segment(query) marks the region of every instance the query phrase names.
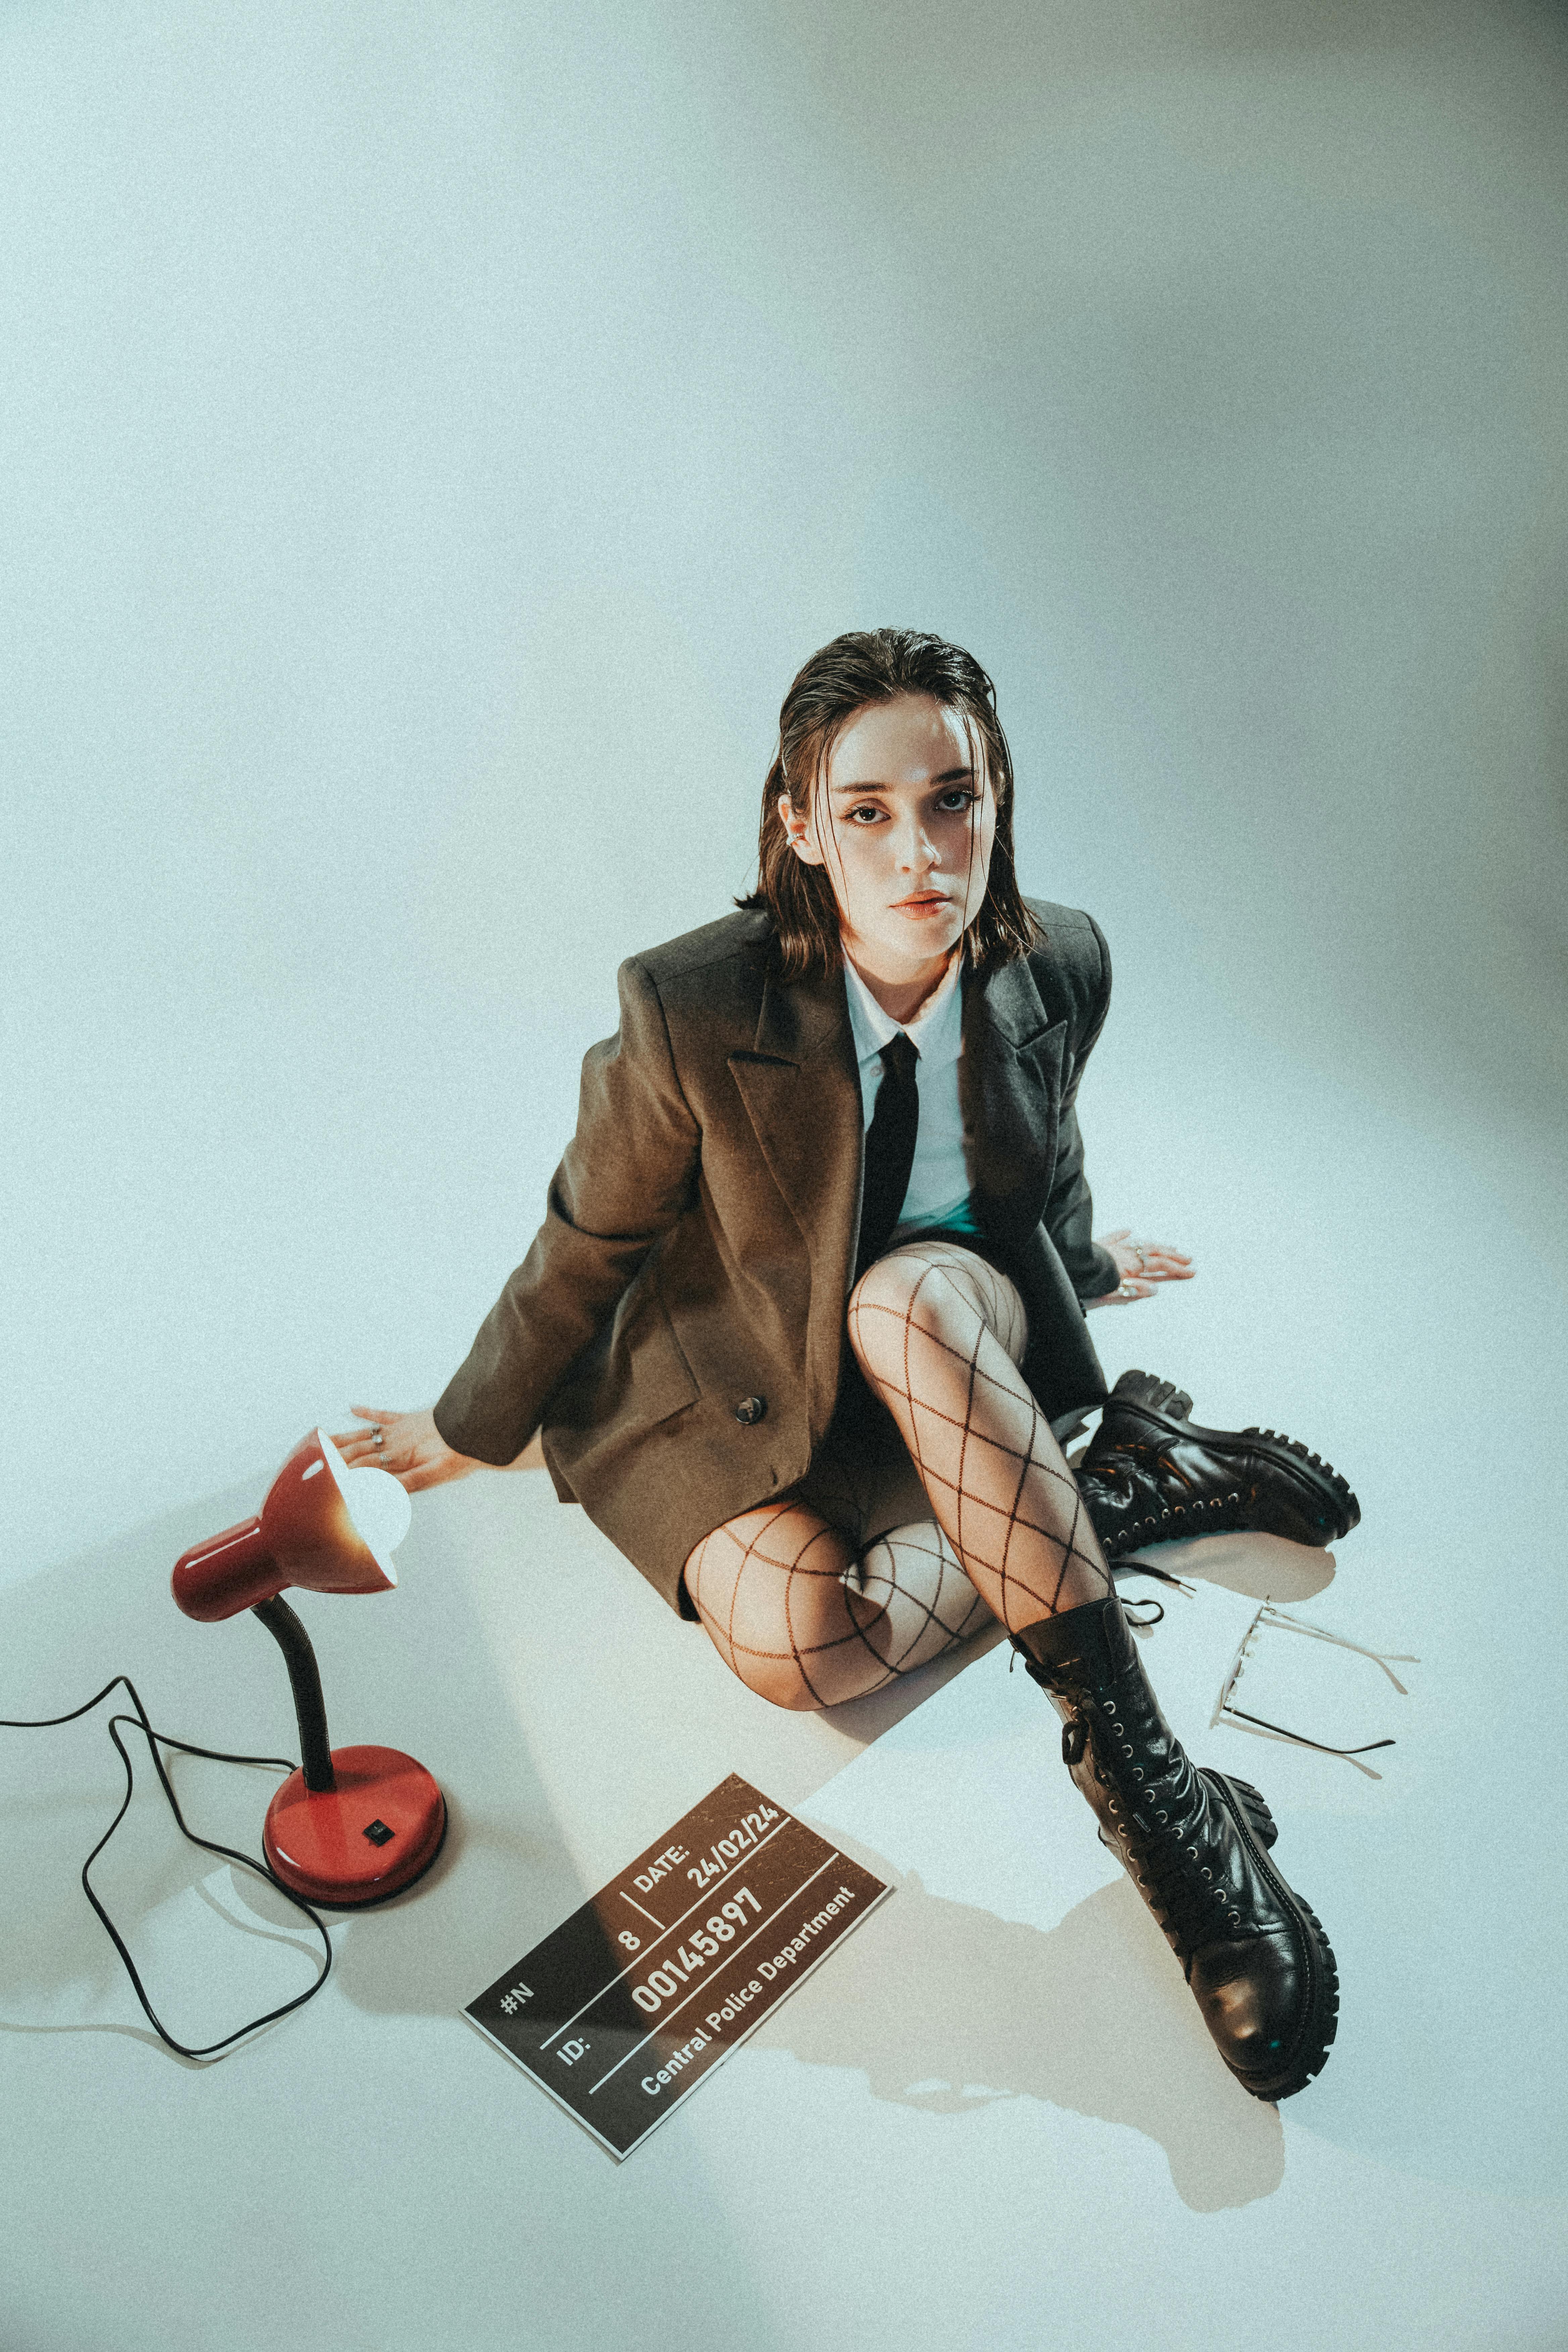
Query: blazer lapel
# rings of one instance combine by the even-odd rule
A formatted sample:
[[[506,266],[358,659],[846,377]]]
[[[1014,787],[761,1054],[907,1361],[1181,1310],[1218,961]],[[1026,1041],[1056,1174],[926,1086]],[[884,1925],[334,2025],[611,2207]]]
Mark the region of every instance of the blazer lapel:
[[[864,1147],[864,1121],[842,971],[786,984],[768,976],[752,1046],[727,1058],[770,1172],[805,1237],[817,1295],[841,1302],[847,1290],[857,1236]],[[982,1223],[999,1239],[1022,1243],[1036,1230],[1045,1211],[1055,1159],[1067,1022],[1049,1023],[1027,962],[1020,959],[965,985],[961,1095],[974,1205]]]
[[[863,1149],[863,1114],[842,971],[786,984],[768,975],[752,1048],[727,1058],[771,1173],[800,1228],[812,1260],[814,1279],[826,1296],[841,1300],[847,1292],[858,1221]]]
[[[976,1212],[987,1230],[1002,1240],[1023,1243],[1044,1214],[1055,1160],[1066,1021],[1049,1024],[1028,963],[1021,959],[968,984],[963,1005],[963,1053],[960,1069],[966,1145]]]

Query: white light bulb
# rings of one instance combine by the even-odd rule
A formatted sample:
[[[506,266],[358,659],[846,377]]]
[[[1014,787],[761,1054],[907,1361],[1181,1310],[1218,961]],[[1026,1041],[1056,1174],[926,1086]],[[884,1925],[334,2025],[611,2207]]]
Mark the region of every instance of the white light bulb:
[[[317,1431],[322,1453],[342,1496],[356,1534],[365,1545],[390,1584],[395,1585],[398,1578],[389,1557],[406,1534],[411,1521],[411,1500],[406,1491],[391,1473],[371,1466],[348,1468],[327,1433]]]
[[[411,1521],[411,1499],[397,1479],[384,1470],[365,1465],[346,1470],[342,1484],[344,1498],[356,1532],[384,1569],[388,1556],[406,1536]]]

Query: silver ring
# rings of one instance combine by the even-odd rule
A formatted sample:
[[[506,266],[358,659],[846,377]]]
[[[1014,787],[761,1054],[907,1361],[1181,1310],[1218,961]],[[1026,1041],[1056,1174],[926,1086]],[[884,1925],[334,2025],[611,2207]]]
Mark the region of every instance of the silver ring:
[[[374,1444],[379,1450],[384,1448],[385,1443],[384,1428],[380,1423],[373,1423],[371,1432]]]
[[[1131,1242],[1131,1245],[1138,1258],[1140,1272],[1146,1270],[1146,1258],[1142,1246],[1135,1242]]]

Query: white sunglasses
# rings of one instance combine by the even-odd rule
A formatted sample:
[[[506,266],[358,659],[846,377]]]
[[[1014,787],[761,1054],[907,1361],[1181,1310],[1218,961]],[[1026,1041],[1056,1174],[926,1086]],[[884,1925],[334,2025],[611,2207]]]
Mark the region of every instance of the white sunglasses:
[[[1380,1772],[1358,1760],[1367,1753],[1396,1744],[1392,1737],[1352,1748],[1332,1747],[1251,1714],[1231,1704],[1233,1693],[1260,1630],[1268,1624],[1301,1633],[1368,1658],[1379,1665],[1399,1694],[1408,1696],[1406,1688],[1394,1673],[1391,1662],[1418,1664],[1418,1658],[1403,1654],[1380,1654],[1297,1618],[1266,1601],[1253,1617],[1225,1677],[1211,1718],[1211,1729],[1225,1720],[1253,1727],[1287,1741],[1352,1761],[1370,1778],[1382,1779]]]

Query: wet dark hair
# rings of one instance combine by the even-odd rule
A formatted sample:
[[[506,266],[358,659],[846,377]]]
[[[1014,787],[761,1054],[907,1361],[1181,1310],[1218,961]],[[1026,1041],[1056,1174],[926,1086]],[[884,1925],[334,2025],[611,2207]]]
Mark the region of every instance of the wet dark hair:
[[[806,865],[791,847],[776,803],[785,791],[796,814],[806,814],[839,735],[858,710],[905,695],[924,695],[963,716],[979,736],[995,803],[996,823],[985,898],[967,933],[976,970],[1013,960],[1026,952],[1039,934],[1017,888],[1013,842],[1014,775],[1007,741],[996,713],[994,683],[972,655],[931,634],[887,628],[841,635],[812,656],[796,674],[781,708],[778,746],[762,793],[757,887],[736,904],[772,915],[784,978],[836,970],[841,957],[839,914],[829,875],[823,867]]]

